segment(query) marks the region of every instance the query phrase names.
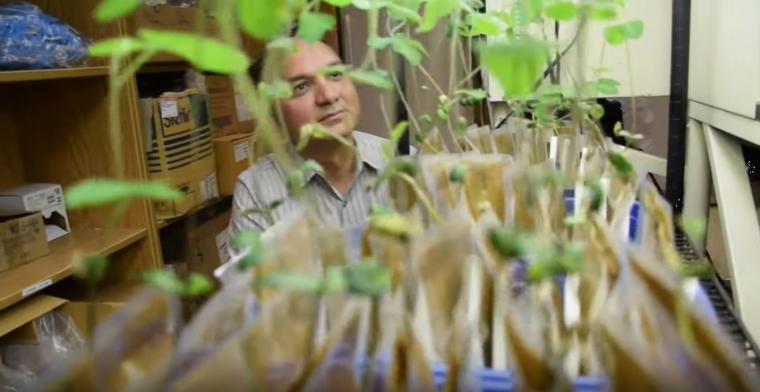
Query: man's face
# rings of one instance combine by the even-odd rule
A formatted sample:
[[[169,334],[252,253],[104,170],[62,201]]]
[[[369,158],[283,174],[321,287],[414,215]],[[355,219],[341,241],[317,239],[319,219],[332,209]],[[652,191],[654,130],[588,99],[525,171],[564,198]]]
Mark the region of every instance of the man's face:
[[[305,124],[316,123],[341,136],[348,136],[353,130],[357,123],[360,111],[357,93],[353,84],[345,75],[340,72],[323,73],[324,68],[341,64],[340,59],[331,48],[323,43],[309,44],[303,41],[297,41],[297,50],[285,59],[283,79],[289,82],[292,88],[292,93],[291,97],[282,101],[280,105],[286,126],[292,140],[298,140],[300,128]]]

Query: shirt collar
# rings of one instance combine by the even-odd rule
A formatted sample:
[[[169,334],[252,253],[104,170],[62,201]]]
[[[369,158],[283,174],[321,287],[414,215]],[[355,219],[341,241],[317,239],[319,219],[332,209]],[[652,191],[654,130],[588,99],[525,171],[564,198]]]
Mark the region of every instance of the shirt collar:
[[[384,159],[377,149],[373,149],[366,140],[355,132],[353,132],[351,136],[356,147],[357,161],[363,165],[356,167],[356,174],[358,175],[365,164],[376,171],[382,171],[386,163]],[[305,159],[298,153],[292,143],[288,143],[289,149],[293,154],[294,158],[294,163],[299,167],[305,163]],[[310,182],[318,173],[315,171],[310,169],[304,173],[304,179],[306,183]]]

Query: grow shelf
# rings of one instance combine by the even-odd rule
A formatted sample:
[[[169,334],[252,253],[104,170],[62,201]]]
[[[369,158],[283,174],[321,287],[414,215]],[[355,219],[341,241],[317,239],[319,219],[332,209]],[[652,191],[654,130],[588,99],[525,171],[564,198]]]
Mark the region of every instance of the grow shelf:
[[[67,302],[65,299],[40,294],[31,297],[0,313],[0,337],[32,321],[61,306]]]
[[[71,275],[72,271],[72,260],[77,253],[84,254],[93,254],[110,255],[146,237],[147,229],[88,229],[73,231],[67,235],[50,243],[50,254],[0,273],[0,310],[7,308],[43,289]]]
[[[54,69],[32,70],[6,71],[0,71],[0,83],[34,81],[55,79],[76,78],[100,76],[104,76],[109,74],[109,66],[95,66],[93,67],[81,67]]]
[[[721,326],[724,330],[745,354],[748,365],[756,371],[760,373],[760,361],[758,348],[751,336],[749,335],[741,321],[737,316],[733,307],[733,302],[728,294],[724,289],[717,276],[711,278],[701,279],[700,283],[711,303]],[[693,263],[700,259],[692,247],[689,241],[683,232],[677,231],[675,240],[676,246],[683,259],[687,263]]]

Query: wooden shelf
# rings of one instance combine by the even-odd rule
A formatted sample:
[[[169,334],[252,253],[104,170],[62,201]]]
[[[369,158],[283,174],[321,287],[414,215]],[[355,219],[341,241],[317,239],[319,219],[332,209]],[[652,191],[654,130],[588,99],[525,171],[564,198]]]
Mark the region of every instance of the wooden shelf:
[[[191,64],[179,58],[177,58],[177,61],[159,62],[149,62],[142,66],[138,72],[139,73],[156,73],[179,72],[183,72],[193,68]]]
[[[64,299],[58,298],[46,295],[36,295],[21,302],[6,311],[0,313],[0,336],[3,336],[57,308],[68,302]]]
[[[72,274],[72,261],[76,253],[110,255],[146,237],[147,229],[91,229],[75,231],[58,240],[53,241],[50,245],[50,254],[6,271],[0,273],[0,310],[5,309],[40,290]]]
[[[87,67],[39,70],[0,71],[0,83],[31,81],[72,78],[76,78],[100,76],[104,76],[109,74],[109,66],[96,66],[94,67]]]

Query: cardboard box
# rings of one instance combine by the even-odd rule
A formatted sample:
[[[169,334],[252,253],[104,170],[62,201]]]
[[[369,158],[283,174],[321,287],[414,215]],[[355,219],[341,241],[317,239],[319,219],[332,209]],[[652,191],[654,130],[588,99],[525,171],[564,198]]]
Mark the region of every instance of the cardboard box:
[[[0,271],[4,271],[14,267],[31,261],[39,257],[47,255],[49,252],[42,216],[39,212],[28,214],[12,217],[0,217]]]
[[[219,37],[219,29],[216,20],[207,15],[198,7],[180,7],[168,5],[158,5],[152,6],[146,5],[142,5],[135,10],[130,19],[130,29],[135,36],[139,29],[168,30],[195,33],[200,19],[205,19],[205,35],[213,37]],[[151,58],[151,62],[177,62],[184,60],[173,55],[162,53]]]
[[[244,135],[229,135],[214,139],[214,150],[216,161],[217,178],[220,196],[229,196],[233,195],[238,175],[242,172],[247,169],[252,161],[252,150],[250,145],[251,139],[250,135],[242,134]]]
[[[180,216],[211,198],[218,197],[218,188],[216,179],[214,154],[205,96],[198,94],[194,88],[178,93],[166,93],[157,98],[142,99],[143,125],[146,135],[149,176],[153,180],[164,181],[183,192],[186,196],[178,201],[160,201],[154,203],[156,216],[161,220]]]
[[[198,216],[197,225],[188,229],[188,239],[189,253],[188,268],[190,273],[197,272],[213,280],[213,271],[228,259],[228,243],[227,230],[229,223],[231,211],[229,207],[224,206],[224,208],[210,209],[207,215],[203,216]]]
[[[203,83],[208,96],[208,102],[211,126],[214,137],[218,137],[238,133],[238,123],[235,91],[232,80],[228,76],[212,75],[206,75],[203,79]]]
[[[52,241],[70,232],[70,228],[67,214],[63,199],[63,192],[61,186],[57,184],[35,183],[37,184],[28,184],[15,188],[0,191],[0,216],[9,216],[22,214],[30,212],[41,212],[43,219],[47,241]]]

